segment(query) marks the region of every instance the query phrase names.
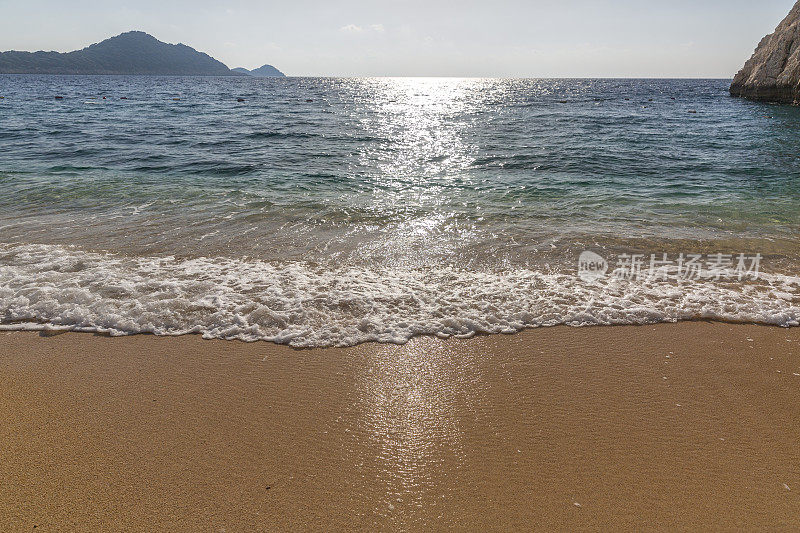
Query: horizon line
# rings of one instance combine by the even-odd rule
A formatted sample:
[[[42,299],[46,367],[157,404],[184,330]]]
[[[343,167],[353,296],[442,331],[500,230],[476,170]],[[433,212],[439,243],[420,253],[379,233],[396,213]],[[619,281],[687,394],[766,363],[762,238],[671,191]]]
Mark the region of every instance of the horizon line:
[[[132,76],[147,77],[190,77],[205,78],[258,79],[317,78],[356,79],[368,79],[372,78],[391,79],[419,78],[436,79],[505,79],[550,80],[712,80],[717,81],[733,79],[735,75],[721,76],[471,76],[449,75],[293,75],[256,77],[252,76],[193,75],[178,74],[174,75],[168,74],[75,74],[69,73],[57,74],[35,73],[0,73],[0,76],[93,76],[126,77]]]

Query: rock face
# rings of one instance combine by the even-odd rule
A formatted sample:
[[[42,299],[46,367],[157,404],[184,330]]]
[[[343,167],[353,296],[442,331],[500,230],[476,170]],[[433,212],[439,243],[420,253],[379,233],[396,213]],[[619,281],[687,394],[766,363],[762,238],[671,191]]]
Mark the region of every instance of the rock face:
[[[800,0],[798,0],[788,15],[780,24],[773,33],[765,37],[758,45],[753,55],[734,78],[729,92],[733,95],[764,101],[795,104],[800,104]]]
[[[84,49],[66,53],[50,52],[26,52],[12,51],[0,53],[0,73],[39,74],[102,74],[125,75],[178,75],[223,76],[241,75],[230,70],[222,63],[206,54],[182,44],[173,45],[162,42],[143,32],[131,31],[92,45]]]

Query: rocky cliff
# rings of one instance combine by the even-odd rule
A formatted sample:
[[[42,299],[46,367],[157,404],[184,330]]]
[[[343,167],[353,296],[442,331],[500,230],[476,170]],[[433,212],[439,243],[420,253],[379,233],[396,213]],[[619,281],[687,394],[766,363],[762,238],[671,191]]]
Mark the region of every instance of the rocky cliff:
[[[733,95],[764,101],[800,104],[800,0],[798,0],[788,15],[780,24],[773,33],[765,37],[758,45],[753,55],[734,78],[729,92]]]

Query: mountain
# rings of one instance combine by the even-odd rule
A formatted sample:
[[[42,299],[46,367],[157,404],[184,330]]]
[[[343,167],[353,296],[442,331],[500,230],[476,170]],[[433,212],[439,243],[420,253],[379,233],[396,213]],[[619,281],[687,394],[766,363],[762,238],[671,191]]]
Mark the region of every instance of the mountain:
[[[733,95],[757,100],[783,103],[800,104],[800,0],[798,0],[788,15],[780,24],[773,33],[765,37],[758,45],[753,55],[734,78],[729,92]]]
[[[30,52],[10,51],[0,53],[0,73],[63,74],[154,75],[238,76],[242,74],[231,71],[227,66],[208,55],[183,44],[170,44],[162,42],[147,33],[132,30],[83,49],[66,53],[50,52]]]
[[[248,70],[242,67],[238,67],[231,70],[242,73],[250,75],[256,77],[286,77],[283,73],[276,68],[271,65],[266,64],[258,68],[252,70]]]

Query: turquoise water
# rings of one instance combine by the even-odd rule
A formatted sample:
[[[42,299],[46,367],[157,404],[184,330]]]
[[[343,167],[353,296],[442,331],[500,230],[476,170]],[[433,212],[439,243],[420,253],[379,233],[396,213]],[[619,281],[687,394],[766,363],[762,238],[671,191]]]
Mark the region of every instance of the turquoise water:
[[[617,80],[379,79],[293,78],[280,79],[41,76],[0,76],[0,323],[7,327],[62,327],[125,333],[144,331],[169,334],[200,332],[212,337],[273,340],[307,346],[355,343],[370,340],[401,342],[417,334],[459,335],[516,330],[537,325],[631,323],[704,318],[797,325],[796,277],[800,263],[800,109],[729,98],[726,80]],[[592,250],[612,261],[621,254],[763,254],[762,271],[779,277],[747,283],[603,281],[587,284],[576,277],[578,254]]]

